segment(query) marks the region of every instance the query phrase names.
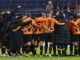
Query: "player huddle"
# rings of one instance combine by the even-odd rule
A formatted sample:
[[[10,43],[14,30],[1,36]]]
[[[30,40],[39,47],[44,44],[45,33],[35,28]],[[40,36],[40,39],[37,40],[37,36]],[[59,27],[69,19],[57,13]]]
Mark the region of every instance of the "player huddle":
[[[4,57],[6,53],[5,52],[6,49],[7,51],[8,56],[19,56],[24,55],[28,57],[29,56],[31,55],[28,53],[32,52],[32,55],[35,56],[37,55],[37,48],[39,47],[40,52],[38,53],[40,53],[40,57],[45,56],[49,56],[51,57],[52,55],[56,56],[56,54],[57,56],[56,51],[58,51],[58,55],[62,56],[66,56],[67,55],[66,51],[67,49],[67,45],[71,45],[70,46],[72,45],[73,48],[73,45],[75,49],[73,50],[75,50],[74,54],[77,55],[79,55],[80,51],[79,52],[80,48],[80,43],[79,41],[80,37],[79,32],[75,33],[75,29],[77,31],[76,25],[78,27],[80,23],[80,18],[79,16],[75,22],[72,18],[68,23],[70,24],[65,23],[68,21],[59,21],[57,20],[53,17],[47,17],[41,16],[37,17],[34,19],[30,18],[32,17],[26,16],[16,16],[16,20],[12,22],[13,21],[9,21],[6,26],[5,24],[2,29],[3,35],[1,43],[2,54]],[[66,37],[65,39],[66,35],[65,33],[67,33],[68,33],[69,32],[70,32],[70,41],[67,41]],[[57,25],[60,29],[55,29],[55,25]],[[70,55],[73,55],[71,50]],[[58,41],[54,38],[56,38],[60,41]],[[69,31],[68,32],[67,31],[68,28]],[[55,32],[57,30],[56,34]],[[63,36],[60,35],[64,34],[63,35]],[[57,36],[57,37],[54,36],[58,35]],[[61,40],[59,39],[62,38]],[[69,27],[67,28],[65,27]],[[75,40],[74,38],[75,36]],[[73,49],[72,47],[71,49]],[[53,50],[53,54],[52,52]],[[79,31],[79,28],[78,29]]]

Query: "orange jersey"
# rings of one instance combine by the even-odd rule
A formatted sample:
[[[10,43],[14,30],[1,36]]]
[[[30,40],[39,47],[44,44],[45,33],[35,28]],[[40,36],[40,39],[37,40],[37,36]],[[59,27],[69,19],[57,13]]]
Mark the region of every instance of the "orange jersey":
[[[76,29],[76,34],[79,34],[80,36],[80,18],[79,18],[75,21]]]
[[[50,18],[49,20],[49,18],[45,18],[45,22],[44,23],[46,27],[50,30],[53,30],[54,32],[54,19]],[[45,29],[45,33],[48,33],[49,31]]]
[[[32,25],[32,21],[31,23],[23,27],[23,34],[33,34],[33,31],[31,26],[28,30],[27,28]],[[23,24],[24,23],[28,21],[33,19],[29,18],[25,18],[27,19],[23,20]]]
[[[42,26],[44,22],[44,19],[41,17],[35,19],[36,24],[37,24],[41,27],[34,28],[34,34],[42,34],[43,33],[43,29]]]
[[[33,19],[29,18],[28,18],[22,22],[25,22],[31,20],[33,21],[29,24],[23,27],[23,33],[26,34],[33,34],[33,28],[34,30],[33,26],[38,27],[38,26]]]
[[[47,28],[53,32],[54,32],[55,28],[54,30],[54,26],[55,24],[63,26],[65,23],[58,22],[58,21],[53,18],[45,18],[45,22],[44,23]],[[45,28],[45,33],[49,33],[50,32],[46,29]]]
[[[33,34],[32,28],[26,29],[31,25],[27,25],[23,27],[23,33],[26,34]]]
[[[75,23],[76,25],[80,26],[80,19],[77,19]]]
[[[76,31],[76,27],[73,22],[70,21],[69,23],[69,27],[71,31],[73,34],[74,35]]]

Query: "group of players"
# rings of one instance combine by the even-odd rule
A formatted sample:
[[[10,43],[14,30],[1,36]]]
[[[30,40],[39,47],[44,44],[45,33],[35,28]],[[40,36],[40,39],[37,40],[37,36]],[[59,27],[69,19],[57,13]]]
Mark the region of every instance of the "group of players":
[[[80,53],[80,45],[79,41],[80,37],[80,32],[74,33],[80,29],[79,27],[78,27],[80,23],[80,13],[78,13],[78,16],[75,22],[74,20],[71,16],[71,20],[69,22],[67,21],[64,21],[64,19],[60,20],[57,19],[58,16],[59,19],[60,15],[59,17],[59,12],[57,12],[57,17],[56,18],[49,16],[46,17],[45,15],[47,14],[43,13],[41,16],[34,18],[36,19],[32,19],[30,16],[26,15],[28,16],[21,15],[23,16],[16,16],[16,19],[12,21],[11,20],[9,21],[5,24],[3,24],[3,27],[1,29],[1,41],[0,45],[1,45],[2,56],[5,56],[6,54],[6,50],[9,57],[10,56],[19,56],[24,55],[28,57],[29,56],[31,55],[28,53],[32,52],[32,55],[35,56],[37,55],[37,47],[40,51],[39,52],[40,57],[45,56],[49,56],[51,57],[52,55],[56,56],[57,55],[56,51],[58,50],[58,55],[62,56],[66,56],[67,55],[66,51],[67,49],[67,45],[70,45],[70,55],[73,55],[73,45],[74,47],[74,51],[75,49],[74,55],[78,55],[79,57]],[[67,37],[66,34],[66,33],[70,33],[69,35],[71,36]],[[57,28],[61,28],[59,29],[57,29],[56,30],[55,25],[59,27]],[[66,39],[70,37],[70,40]],[[67,22],[69,23],[67,25]],[[56,40],[57,38],[58,40],[58,41]],[[63,15],[65,16],[64,13]],[[57,45],[57,50],[56,48]],[[62,35],[63,33],[63,37]],[[58,37],[55,37],[56,36]],[[60,40],[61,39],[63,40]],[[53,53],[52,52],[53,50]]]

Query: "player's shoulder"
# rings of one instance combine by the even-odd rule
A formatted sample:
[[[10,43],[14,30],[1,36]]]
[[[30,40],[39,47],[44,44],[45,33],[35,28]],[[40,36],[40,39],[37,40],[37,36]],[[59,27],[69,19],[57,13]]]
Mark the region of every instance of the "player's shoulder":
[[[34,20],[30,17],[28,17],[27,20]]]

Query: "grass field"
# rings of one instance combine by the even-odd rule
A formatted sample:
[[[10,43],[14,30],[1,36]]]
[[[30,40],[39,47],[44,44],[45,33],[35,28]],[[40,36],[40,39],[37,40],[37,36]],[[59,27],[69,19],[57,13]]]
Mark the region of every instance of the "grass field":
[[[67,57],[0,57],[0,60],[80,60],[80,57],[74,56],[70,56],[72,57],[69,56]]]
[[[0,56],[0,60],[80,60],[80,56],[69,56],[63,57],[65,56],[59,56],[47,57],[38,57],[40,56],[35,57],[29,56],[31,57],[4,57]],[[67,50],[67,54],[69,54],[70,53],[68,48]],[[37,51],[38,55],[39,53],[39,48]],[[0,52],[0,54],[1,54],[1,53]]]

